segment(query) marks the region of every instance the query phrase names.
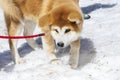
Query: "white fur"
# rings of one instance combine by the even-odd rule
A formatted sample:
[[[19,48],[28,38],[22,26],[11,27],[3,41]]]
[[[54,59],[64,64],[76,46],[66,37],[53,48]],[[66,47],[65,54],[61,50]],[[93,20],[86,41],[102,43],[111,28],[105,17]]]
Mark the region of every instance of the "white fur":
[[[56,29],[57,29],[59,33],[55,32],[57,31],[52,30],[51,33],[52,36],[56,42],[56,43],[61,42],[63,42],[65,46],[64,47],[68,46],[69,44],[70,46],[70,43],[76,40],[80,37],[80,34],[79,33],[75,31],[71,31],[67,33],[65,33],[65,30],[70,28],[66,27],[68,26],[64,26],[61,30],[60,28],[56,26],[56,27],[53,28]]]
[[[36,23],[30,20],[24,20],[25,25],[24,26],[24,35],[32,35],[34,31],[34,30],[36,27]],[[38,44],[37,44],[33,38],[28,39],[28,37],[26,40],[31,47],[35,50],[39,49],[40,48]]]

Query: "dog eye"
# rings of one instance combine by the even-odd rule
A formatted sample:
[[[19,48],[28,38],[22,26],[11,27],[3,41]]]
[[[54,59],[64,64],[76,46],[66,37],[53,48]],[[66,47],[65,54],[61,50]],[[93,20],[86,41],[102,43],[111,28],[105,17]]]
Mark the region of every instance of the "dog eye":
[[[77,23],[75,22],[71,22],[71,24],[75,25]]]
[[[59,33],[57,29],[54,29],[54,32],[55,30],[58,34]]]
[[[71,30],[70,29],[66,29],[65,32],[66,33],[70,32]]]

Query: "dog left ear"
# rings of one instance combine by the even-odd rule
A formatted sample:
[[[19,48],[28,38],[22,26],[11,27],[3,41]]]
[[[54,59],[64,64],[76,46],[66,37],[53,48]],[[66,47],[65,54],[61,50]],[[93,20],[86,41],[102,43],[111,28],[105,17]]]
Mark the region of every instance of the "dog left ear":
[[[82,22],[82,15],[81,17],[79,12],[71,12],[68,16],[68,20],[71,22],[76,22],[74,23],[78,24]]]

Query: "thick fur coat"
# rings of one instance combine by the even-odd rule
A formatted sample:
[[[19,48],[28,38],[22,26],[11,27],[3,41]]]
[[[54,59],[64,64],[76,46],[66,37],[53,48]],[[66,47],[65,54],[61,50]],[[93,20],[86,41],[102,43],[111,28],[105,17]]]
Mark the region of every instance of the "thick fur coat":
[[[46,52],[51,63],[56,64],[60,64],[61,62],[56,56],[54,50],[55,52],[54,43],[54,39],[55,41],[57,46],[63,48],[69,45],[71,46],[70,54],[70,58],[69,63],[70,64],[72,68],[76,68],[78,65],[79,58],[80,40],[80,33],[82,29],[83,22],[83,18],[81,10],[79,7],[78,0],[5,0],[2,2],[0,1],[0,4],[3,9],[5,13],[5,17],[8,31],[8,34],[11,36],[15,36],[20,34],[21,30],[22,29],[24,25],[24,35],[32,35],[35,27],[35,25],[36,23],[43,33],[50,33],[48,34],[47,34],[43,37],[42,38],[43,47]],[[16,46],[17,44],[17,40],[10,39],[9,42],[13,57],[13,59],[15,63],[19,63],[23,62],[20,57]],[[26,39],[28,43],[32,48],[37,49],[39,48],[38,43],[37,45],[33,39]],[[9,10],[10,12],[7,11]],[[17,15],[16,13],[17,11]]]

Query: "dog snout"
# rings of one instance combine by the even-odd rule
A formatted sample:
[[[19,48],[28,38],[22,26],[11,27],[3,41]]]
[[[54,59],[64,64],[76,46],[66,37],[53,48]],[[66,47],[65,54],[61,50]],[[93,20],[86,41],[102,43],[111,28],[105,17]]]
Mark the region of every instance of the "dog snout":
[[[62,42],[58,42],[57,45],[59,47],[64,47],[64,43]]]

